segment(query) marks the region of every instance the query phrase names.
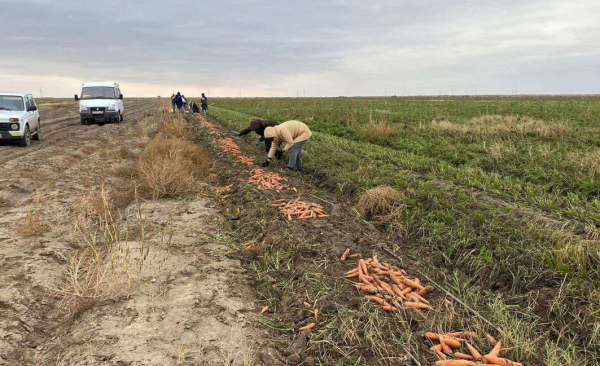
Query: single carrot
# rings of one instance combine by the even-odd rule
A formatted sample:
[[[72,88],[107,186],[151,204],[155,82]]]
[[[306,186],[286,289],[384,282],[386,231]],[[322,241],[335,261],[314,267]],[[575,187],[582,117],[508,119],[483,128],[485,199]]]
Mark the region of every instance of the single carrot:
[[[423,290],[424,288],[423,286],[416,282],[412,280],[406,278],[401,280],[408,286],[419,289],[419,290]]]
[[[319,322],[318,321],[318,316],[319,310],[320,309],[316,308],[314,310],[314,315],[315,321]]]
[[[358,273],[358,268],[355,268],[345,273],[347,275],[355,273]]]
[[[362,255],[359,253],[354,253],[356,254],[352,254],[347,257],[351,259],[362,258]],[[324,217],[327,215],[320,215],[317,217],[322,218],[320,217]]]
[[[359,261],[359,265],[361,266],[363,273],[363,274],[367,275],[369,274],[365,260],[361,259]]]
[[[455,358],[460,359],[469,360],[473,360],[473,356],[459,352],[455,352],[454,355]]]
[[[426,304],[415,302],[405,302],[404,305],[406,308],[425,309],[432,310],[434,309],[430,306]]]
[[[443,360],[441,361],[437,361],[435,365],[438,366],[471,366],[475,365],[475,363],[471,361],[465,360]]]
[[[305,302],[303,302],[303,306],[308,307],[306,308],[311,308],[311,305],[309,303]]]
[[[436,353],[441,360],[447,360],[447,356],[442,352],[442,348],[441,344],[439,344],[437,345],[432,347],[429,349]]]
[[[397,308],[389,305],[386,305],[382,306],[382,309],[387,311],[392,312],[397,311]]]
[[[516,362],[503,358],[495,357],[496,356],[485,355],[483,357],[487,363],[504,366],[524,366],[520,363]]]
[[[446,344],[451,347],[454,348],[460,348],[461,344],[458,340],[450,338],[445,337],[444,339]]]
[[[501,341],[498,341],[495,345],[493,349],[488,354],[488,356],[497,357],[499,356],[501,349]]]
[[[482,358],[481,354],[478,351],[478,350],[468,343],[466,343],[466,345],[469,351],[475,360],[481,360]]]
[[[359,275],[356,271],[355,273],[349,274],[344,276],[344,278],[351,279],[351,278],[355,278],[359,277]]]
[[[439,334],[430,332],[426,332],[428,333],[425,333],[425,337],[426,337],[431,340],[439,341]]]
[[[264,314],[268,312],[269,310],[269,306],[265,306],[261,311],[261,314]]]
[[[367,301],[370,301],[378,303],[379,305],[383,305],[385,301],[384,300],[380,298],[375,296],[370,296],[368,295],[364,297]]]
[[[497,342],[497,340],[492,336],[488,334],[486,334],[486,336],[489,342],[492,346],[495,346]]]
[[[404,283],[397,277],[397,276],[392,273],[390,273],[390,278],[396,285],[400,285]]]
[[[399,297],[404,299],[405,297],[404,295],[398,286],[393,286],[392,288],[395,294]]]
[[[306,331],[312,329],[316,326],[316,323],[311,323],[303,327],[299,328],[299,331]]]
[[[443,352],[449,354],[452,352],[450,347],[446,343],[446,342],[445,338],[441,335],[439,335],[439,341],[442,347]]]

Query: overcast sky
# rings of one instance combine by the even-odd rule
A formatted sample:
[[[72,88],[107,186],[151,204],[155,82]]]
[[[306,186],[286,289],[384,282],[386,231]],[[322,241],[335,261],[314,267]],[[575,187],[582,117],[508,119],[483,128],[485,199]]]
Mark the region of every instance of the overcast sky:
[[[41,87],[44,96],[70,96],[81,91],[81,81],[119,81],[126,96],[166,96],[175,90],[191,96],[210,89],[211,96],[274,96],[296,96],[296,92],[310,96],[363,95],[482,94],[543,93],[600,93],[600,0],[459,1],[411,0],[287,1],[283,0],[141,1],[0,0],[0,91],[28,91],[38,95]]]

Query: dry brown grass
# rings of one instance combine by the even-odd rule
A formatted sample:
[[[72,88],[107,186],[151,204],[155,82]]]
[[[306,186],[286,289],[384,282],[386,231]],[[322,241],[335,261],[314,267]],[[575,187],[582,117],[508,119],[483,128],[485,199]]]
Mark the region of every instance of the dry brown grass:
[[[404,195],[396,189],[388,186],[380,186],[365,191],[359,198],[358,207],[359,211],[366,217],[378,217],[392,214],[396,210],[401,207],[404,199]]]
[[[362,139],[369,142],[379,142],[389,140],[398,137],[400,134],[400,127],[392,125],[378,122],[379,123],[371,123],[363,125],[359,127],[359,133]]]
[[[20,224],[16,227],[17,234],[23,237],[37,236],[46,233],[50,231],[50,227],[47,223],[42,213],[38,211],[27,215]]]
[[[204,149],[185,140],[169,137],[159,134],[156,138],[149,142],[138,161],[138,173],[143,186],[150,192],[153,198],[170,197],[175,197],[195,193],[198,188],[198,179],[206,174],[209,167],[210,156]]]
[[[430,128],[437,131],[445,131],[454,133],[483,135],[486,134],[504,134],[535,135],[546,136],[564,133],[568,130],[563,124],[555,124],[551,125],[542,120],[532,118],[524,116],[518,116],[484,115],[470,120],[463,124],[451,122],[446,120],[442,121],[434,121],[430,124]]]
[[[186,140],[190,137],[190,133],[189,129],[186,125],[181,118],[177,119],[173,117],[165,119],[161,122],[158,128],[158,134],[165,136],[179,139]]]

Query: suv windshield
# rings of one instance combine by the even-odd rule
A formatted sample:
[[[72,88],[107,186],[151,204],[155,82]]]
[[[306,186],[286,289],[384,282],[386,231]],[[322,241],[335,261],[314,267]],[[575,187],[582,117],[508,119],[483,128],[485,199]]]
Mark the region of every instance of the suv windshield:
[[[116,99],[115,91],[114,87],[84,87],[81,95],[81,99]]]
[[[25,111],[23,98],[19,96],[12,96],[0,95],[0,111]]]

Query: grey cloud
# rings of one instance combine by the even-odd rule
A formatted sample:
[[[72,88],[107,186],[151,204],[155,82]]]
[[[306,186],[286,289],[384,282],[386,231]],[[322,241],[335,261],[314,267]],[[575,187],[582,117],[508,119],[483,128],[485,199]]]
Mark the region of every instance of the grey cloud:
[[[21,73],[23,64],[39,75],[70,77],[78,79],[117,79],[128,83],[202,85],[226,88],[243,88],[251,94],[282,94],[309,87],[314,95],[371,94],[395,90],[403,94],[431,94],[452,89],[466,93],[473,92],[506,93],[518,86],[521,90],[567,92],[575,83],[582,92],[598,91],[596,76],[586,74],[600,63],[600,30],[595,21],[600,10],[595,1],[452,1],[262,1],[113,1],[82,2],[70,1],[28,1],[26,6],[17,6],[15,1],[0,1],[3,49],[11,49],[0,56],[0,68],[6,73]]]

